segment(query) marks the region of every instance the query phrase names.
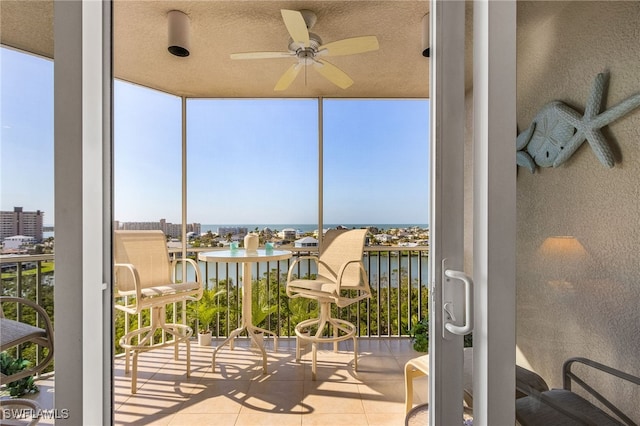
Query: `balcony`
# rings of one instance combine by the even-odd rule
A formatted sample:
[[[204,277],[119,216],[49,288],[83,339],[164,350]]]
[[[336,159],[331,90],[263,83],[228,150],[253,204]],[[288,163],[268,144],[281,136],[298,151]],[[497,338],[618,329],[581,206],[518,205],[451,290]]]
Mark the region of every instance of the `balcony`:
[[[311,381],[310,348],[305,348],[301,362],[295,361],[295,339],[291,337],[296,319],[276,308],[263,320],[262,326],[280,335],[277,353],[267,339],[268,375],[261,374],[260,358],[247,337],[238,338],[234,351],[225,346],[217,355],[215,373],[211,368],[211,348],[192,343],[192,376],[186,377],[183,356],[175,361],[171,347],[140,355],[137,394],[130,395],[130,377],[124,373],[124,358],[117,353],[114,359],[114,424],[156,424],[160,425],[211,424],[213,417],[218,425],[294,424],[299,425],[321,425],[338,422],[351,425],[396,425],[404,423],[404,393],[403,368],[406,361],[419,355],[413,348],[407,330],[419,319],[427,314],[427,247],[366,247],[364,255],[373,294],[373,298],[339,314],[360,324],[359,357],[358,372],[353,371],[352,342],[341,342],[337,354],[328,346],[318,348],[318,380]],[[51,255],[3,258],[2,294],[19,294],[46,304],[53,318],[51,302],[54,284]],[[265,299],[263,305],[280,307],[285,278],[290,261],[258,264],[253,275],[253,286],[267,290],[262,295],[277,295]],[[224,285],[230,295],[238,295],[238,268],[230,264],[219,266],[200,264],[207,286]],[[219,315],[213,346],[218,345],[238,320],[239,297],[228,297],[227,313]],[[33,396],[44,409],[53,409],[55,375],[53,371],[37,380],[41,392]],[[415,403],[427,402],[427,381],[419,379],[414,398]],[[125,323],[135,323],[139,318],[123,318]],[[40,424],[53,424],[54,420],[42,418]],[[254,291],[254,297],[260,297],[261,291]],[[314,271],[300,270],[300,275]],[[35,262],[35,268],[25,265]],[[179,306],[172,311],[180,312]]]

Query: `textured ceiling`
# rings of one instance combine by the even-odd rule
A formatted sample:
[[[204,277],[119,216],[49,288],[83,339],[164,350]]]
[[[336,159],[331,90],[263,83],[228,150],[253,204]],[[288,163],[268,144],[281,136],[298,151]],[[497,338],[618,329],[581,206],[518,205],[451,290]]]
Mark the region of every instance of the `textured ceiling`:
[[[429,59],[421,57],[421,21],[429,6],[429,1],[353,1],[241,1],[151,1],[115,0],[113,14],[114,74],[117,78],[178,95],[201,97],[288,97],[425,98],[429,96]],[[380,50],[355,55],[326,58],[354,79],[354,84],[346,90],[338,88],[326,80],[310,67],[303,70],[291,86],[283,92],[274,92],[273,88],[280,77],[296,60],[291,58],[250,60],[230,60],[229,55],[235,52],[260,51],[286,51],[289,37],[279,9],[308,9],[317,13],[317,22],[311,31],[320,36],[325,43],[355,36],[376,35],[379,42]],[[13,1],[1,0],[1,43],[49,57],[53,55],[52,19],[53,9],[51,1]],[[175,57],[167,52],[167,12],[174,9],[184,11],[191,20],[191,56],[184,58]]]
[[[53,1],[0,0],[0,42],[4,45],[27,51],[44,57],[53,58]]]

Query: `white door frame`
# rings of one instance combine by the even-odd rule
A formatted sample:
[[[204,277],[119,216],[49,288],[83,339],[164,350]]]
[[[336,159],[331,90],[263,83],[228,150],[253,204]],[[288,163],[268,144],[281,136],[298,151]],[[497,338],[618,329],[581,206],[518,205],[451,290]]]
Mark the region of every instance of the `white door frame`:
[[[516,2],[512,0],[497,1],[475,0],[474,4],[473,157],[473,245],[474,317],[473,405],[474,425],[515,424],[515,257],[516,213],[515,206],[516,66]],[[460,424],[462,417],[462,337],[444,337],[442,331],[442,260],[447,258],[447,268],[461,269],[463,264],[464,194],[463,184],[465,111],[464,90],[464,44],[465,24],[464,1],[431,0],[432,73],[430,85],[432,104],[432,191],[430,289],[430,425]],[[461,287],[451,292],[453,299],[460,298]],[[453,312],[459,318],[462,312],[458,303]]]
[[[431,186],[430,245],[429,354],[429,422],[431,426],[461,424],[463,416],[463,337],[449,333],[443,334],[443,296],[445,289],[456,304],[453,312],[457,318],[463,318],[462,287],[456,284],[444,289],[442,277],[444,259],[448,269],[462,270],[464,254],[464,143],[466,117],[465,108],[464,63],[465,19],[465,1],[437,1],[433,0],[430,7],[431,49],[431,71],[430,84],[431,114]]]
[[[516,4],[516,0],[492,1],[474,1],[474,123],[473,128],[474,150],[474,221],[473,274],[475,282],[474,381],[473,389],[474,403],[474,425],[490,425],[515,424],[515,400],[516,294],[516,162]]]

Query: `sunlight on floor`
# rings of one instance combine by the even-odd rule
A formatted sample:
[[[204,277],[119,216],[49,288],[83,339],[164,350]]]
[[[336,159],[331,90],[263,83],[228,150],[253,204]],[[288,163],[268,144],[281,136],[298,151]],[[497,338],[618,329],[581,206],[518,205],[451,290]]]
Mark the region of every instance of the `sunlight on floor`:
[[[173,358],[173,349],[167,348],[141,354],[139,359],[138,390],[135,395],[130,395],[130,377],[124,374],[124,358],[116,358],[114,366],[114,425],[224,425],[244,426],[274,425],[283,426],[341,425],[358,426],[388,425],[395,426],[404,424],[404,365],[408,360],[422,354],[413,350],[410,339],[360,338],[358,372],[353,371],[352,342],[341,342],[340,350],[335,354],[330,346],[320,347],[318,354],[318,381],[311,381],[311,353],[309,348],[304,352],[300,363],[295,361],[295,339],[279,339],[278,352],[273,352],[272,341],[267,340],[268,374],[262,375],[259,353],[244,339],[238,339],[233,351],[226,347],[217,354],[215,373],[211,369],[211,349],[192,344],[192,377],[186,378],[183,355],[177,362]],[[40,382],[41,391],[36,400],[46,409],[53,405],[52,381]],[[427,378],[416,379],[414,391],[414,404],[427,402]]]
[[[139,389],[136,395],[129,395],[130,379],[124,376],[124,360],[118,360],[115,367],[116,382],[115,401],[115,424],[195,425],[264,425],[381,425],[404,425],[404,386],[403,369],[405,362],[420,354],[412,350],[410,339],[359,339],[359,372],[353,372],[353,355],[349,342],[343,342],[338,353],[334,353],[330,346],[320,348],[318,355],[318,381],[311,381],[310,350],[305,352],[300,363],[295,362],[295,340],[281,339],[276,354],[272,350],[272,343],[267,341],[268,359],[268,375],[262,375],[258,353],[250,348],[248,342],[239,340],[234,351],[224,347],[216,358],[216,371],[211,372],[211,349],[192,345],[192,376],[187,380],[184,370],[184,360],[174,361],[172,349],[144,354],[140,358]],[[427,381],[416,383],[415,403],[427,402]]]

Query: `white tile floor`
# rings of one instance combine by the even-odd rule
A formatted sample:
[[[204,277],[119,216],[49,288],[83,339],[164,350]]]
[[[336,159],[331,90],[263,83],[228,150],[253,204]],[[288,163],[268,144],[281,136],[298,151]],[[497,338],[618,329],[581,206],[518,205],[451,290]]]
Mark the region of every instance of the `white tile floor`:
[[[413,350],[410,339],[380,338],[360,338],[358,372],[353,371],[352,342],[341,342],[340,350],[335,354],[330,346],[321,347],[318,353],[318,372],[316,381],[311,380],[311,352],[306,350],[300,363],[295,361],[295,339],[280,339],[277,352],[272,351],[272,341],[267,340],[268,374],[262,375],[260,354],[243,339],[238,339],[233,352],[226,346],[217,355],[215,372],[211,371],[211,348],[199,347],[196,342],[192,343],[192,377],[186,378],[184,356],[174,362],[172,348],[153,351],[142,354],[139,359],[138,392],[134,395],[130,395],[130,377],[124,374],[124,359],[118,358],[115,362],[114,424],[119,425],[224,425],[247,426],[271,425],[286,426],[336,425],[363,426],[383,425],[398,426],[404,425],[404,365],[406,361],[422,354]],[[424,377],[416,380],[414,387],[414,404],[427,402],[427,381]],[[51,397],[52,387],[45,387],[40,397]]]
[[[317,381],[311,381],[310,350],[305,351],[301,363],[295,362],[295,340],[280,339],[278,351],[273,353],[271,340],[267,342],[268,358],[268,375],[262,375],[259,353],[251,349],[247,341],[239,340],[234,350],[225,347],[217,355],[215,372],[211,371],[211,349],[192,345],[192,377],[186,378],[183,360],[174,361],[171,349],[143,354],[140,359],[139,389],[136,395],[129,395],[130,379],[123,374],[123,359],[116,363],[115,423],[120,425],[137,424],[172,425],[250,425],[351,425],[404,425],[404,387],[403,368],[407,360],[420,354],[414,351],[408,339],[363,339],[359,340],[359,372],[353,371],[352,342],[342,342],[338,353],[334,353],[330,346],[319,349]],[[416,384],[415,403],[427,402],[427,381],[422,380]]]

